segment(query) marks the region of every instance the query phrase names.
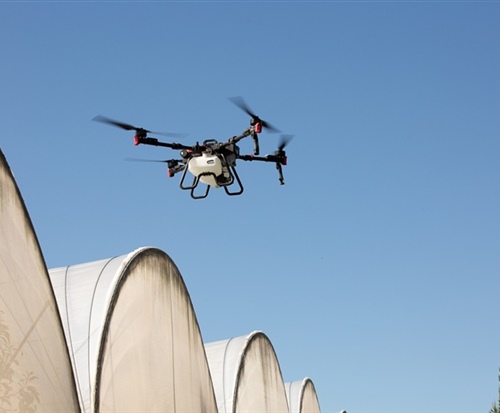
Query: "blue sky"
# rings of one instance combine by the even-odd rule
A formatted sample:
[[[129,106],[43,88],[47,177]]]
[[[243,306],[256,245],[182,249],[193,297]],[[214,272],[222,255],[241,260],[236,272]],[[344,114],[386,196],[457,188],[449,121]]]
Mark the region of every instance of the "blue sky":
[[[273,343],[286,381],[313,378],[323,412],[332,412],[487,412],[498,394],[497,374],[500,363],[499,293],[500,289],[500,80],[500,3],[495,1],[428,1],[170,2],[2,1],[0,84],[1,148],[10,164],[28,208],[49,268],[122,255],[147,244],[161,248],[175,260],[187,284],[206,343],[263,330]],[[168,159],[176,155],[167,149],[132,145],[132,134],[90,120],[99,114],[155,130],[190,133],[183,143],[212,138],[224,140],[248,127],[248,117],[226,98],[241,95],[257,114],[294,138],[287,149],[289,164],[284,169],[286,186],[280,186],[273,165],[240,162],[237,168],[246,190],[241,197],[227,197],[222,190],[212,192],[206,200],[195,201],[179,189],[177,178],[168,180],[164,164],[125,163],[124,158]],[[261,153],[274,152],[280,136],[261,134]],[[251,153],[251,141],[241,143],[242,152]]]

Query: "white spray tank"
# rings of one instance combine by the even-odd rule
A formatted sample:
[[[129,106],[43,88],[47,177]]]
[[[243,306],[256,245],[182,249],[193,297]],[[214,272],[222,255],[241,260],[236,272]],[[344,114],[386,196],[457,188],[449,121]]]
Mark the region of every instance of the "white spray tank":
[[[218,156],[212,154],[208,154],[204,152],[200,156],[196,156],[191,158],[188,162],[188,169],[190,173],[199,178],[200,181],[208,185],[218,188],[221,187],[217,184],[216,177],[220,176],[223,170],[221,161]]]

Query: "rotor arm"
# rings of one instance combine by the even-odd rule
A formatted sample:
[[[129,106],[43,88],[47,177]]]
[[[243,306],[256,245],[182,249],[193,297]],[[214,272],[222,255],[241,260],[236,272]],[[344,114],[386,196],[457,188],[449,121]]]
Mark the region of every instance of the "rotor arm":
[[[254,144],[254,155],[259,155],[260,150],[259,149],[258,133],[260,132],[256,129],[255,125],[250,126],[252,127],[245,129],[242,134],[238,136],[235,136],[229,139],[228,143],[237,143],[241,140],[249,136],[251,136],[253,140]]]
[[[277,154],[271,155],[260,156],[248,155],[238,155],[237,158],[246,161],[252,161],[271,162],[275,163],[277,171],[278,171],[280,184],[283,185],[285,183],[282,170],[282,165],[287,165],[287,158],[285,153],[283,152]]]
[[[280,162],[278,156],[274,155],[257,156],[251,155],[238,155],[237,159],[240,159],[244,161],[253,161],[272,162]]]
[[[143,137],[136,135],[135,137],[134,144],[137,145],[141,144],[157,146],[166,147],[176,150],[187,149],[191,149],[191,146],[187,146],[182,144],[171,142],[173,143],[162,142],[155,138],[147,137]]]
[[[239,136],[235,136],[229,139],[229,143],[237,143],[241,140],[251,135],[254,131],[252,127],[251,127],[247,129],[240,135]]]

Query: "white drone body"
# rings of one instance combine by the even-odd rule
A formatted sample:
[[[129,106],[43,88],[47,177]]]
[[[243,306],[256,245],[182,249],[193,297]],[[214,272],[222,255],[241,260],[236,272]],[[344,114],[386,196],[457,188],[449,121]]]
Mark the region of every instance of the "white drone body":
[[[202,182],[219,189],[220,186],[217,178],[221,176],[225,170],[229,179],[229,174],[226,167],[224,167],[220,158],[216,155],[203,152],[201,156],[197,156],[190,158],[187,165],[190,173],[192,174]]]

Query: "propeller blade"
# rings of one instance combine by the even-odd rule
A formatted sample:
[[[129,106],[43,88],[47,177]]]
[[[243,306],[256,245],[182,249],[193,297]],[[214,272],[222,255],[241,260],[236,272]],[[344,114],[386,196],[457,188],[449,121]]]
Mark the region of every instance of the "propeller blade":
[[[293,136],[294,135],[283,135],[285,134],[281,135],[280,142],[278,148],[279,151],[282,151],[289,143],[292,140]]]
[[[136,127],[132,125],[122,122],[118,121],[105,117],[101,115],[95,116],[92,120],[116,126],[125,130],[129,130],[142,131],[148,133],[151,132],[145,129]]]
[[[92,119],[92,120],[118,127],[125,130],[132,130],[139,134],[145,134],[152,133],[150,134],[160,135],[168,137],[182,138],[188,135],[184,133],[158,132],[152,131],[142,128],[138,127],[119,121],[99,115]]]
[[[158,135],[167,137],[178,138],[184,138],[188,136],[188,134],[186,133],[182,133],[164,132],[157,132],[153,131],[151,132],[149,131],[147,132],[156,135]]]
[[[261,120],[262,126],[267,129],[271,133],[278,133],[281,131],[275,127],[268,122]]]
[[[280,132],[280,131],[268,122],[267,122],[263,120],[258,116],[254,113],[252,111],[241,96],[235,96],[237,97],[233,97],[229,98],[233,103],[253,119],[253,121],[257,122],[261,122],[261,123],[263,127],[268,129],[271,133],[276,133]]]
[[[250,109],[241,96],[235,96],[237,97],[233,97],[229,98],[234,104],[254,119],[259,119]]]

